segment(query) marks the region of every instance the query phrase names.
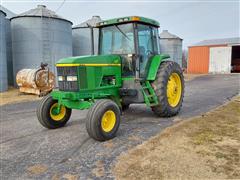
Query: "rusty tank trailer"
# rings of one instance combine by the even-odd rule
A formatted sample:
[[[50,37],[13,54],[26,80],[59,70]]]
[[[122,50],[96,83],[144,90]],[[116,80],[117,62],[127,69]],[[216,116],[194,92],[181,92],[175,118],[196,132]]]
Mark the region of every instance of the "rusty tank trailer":
[[[45,95],[52,91],[52,90],[55,86],[55,76],[53,72],[49,71],[48,67],[47,69],[47,64],[44,64],[42,63],[40,68],[38,69],[23,69],[18,72],[16,76],[16,80],[17,84],[19,87],[19,91],[23,93],[35,94],[41,96]]]

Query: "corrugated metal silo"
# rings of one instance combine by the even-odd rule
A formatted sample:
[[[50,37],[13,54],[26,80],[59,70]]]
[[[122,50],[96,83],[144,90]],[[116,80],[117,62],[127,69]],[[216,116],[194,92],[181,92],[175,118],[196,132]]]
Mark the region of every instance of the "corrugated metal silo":
[[[176,62],[182,67],[182,39],[177,36],[170,33],[166,30],[163,30],[161,34],[160,35],[160,51],[161,53],[165,53],[170,55],[171,59],[172,60]]]
[[[6,14],[1,10],[0,11],[0,92],[6,91],[8,89],[7,74],[7,63],[6,46],[6,27],[5,29],[6,24],[6,20],[5,18]]]
[[[12,46],[11,31],[10,19],[7,19],[6,17],[6,35],[7,51],[7,63],[8,79],[8,83],[9,85],[13,85],[13,69],[12,54]]]
[[[78,25],[73,27],[72,33],[73,37],[73,56],[89,55],[98,53],[98,44],[99,30],[100,29],[96,28],[96,24],[101,21],[101,18],[98,16],[93,16],[92,18]]]
[[[54,12],[48,9],[43,5],[38,5],[37,8],[28,11],[12,18],[11,19],[12,36],[13,66],[13,71],[14,77],[16,77],[16,73],[20,70],[24,68],[35,68],[39,67],[41,62],[49,63],[49,69],[56,74],[56,70],[55,65],[56,61],[62,58],[72,56],[72,35],[71,22],[59,16]]]
[[[12,46],[11,31],[10,18],[14,17],[15,16],[17,15],[15,14],[6,8],[0,5],[0,10],[4,11],[6,14],[6,21],[5,25],[6,29],[6,39],[7,47],[6,51],[7,55],[7,64],[8,80],[8,85],[12,86],[13,84],[13,70],[12,53]]]

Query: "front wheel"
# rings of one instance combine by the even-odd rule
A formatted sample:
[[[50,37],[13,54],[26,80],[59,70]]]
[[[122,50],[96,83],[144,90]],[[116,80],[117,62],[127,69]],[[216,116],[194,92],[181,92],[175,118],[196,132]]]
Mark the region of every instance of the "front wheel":
[[[37,109],[37,116],[40,123],[40,124],[49,129],[54,129],[59,128],[64,126],[70,118],[72,110],[62,105],[61,104],[59,112],[58,110],[58,102],[57,100],[53,100],[51,96],[49,95],[42,99]]]
[[[115,102],[112,101],[107,99],[103,99],[96,102],[91,108],[88,112],[87,116],[86,127],[89,136],[96,140],[101,141],[103,141],[111,139],[115,137],[120,124],[120,110],[118,106]]]
[[[152,83],[153,88],[158,98],[159,104],[156,106],[152,107],[153,112],[157,115],[163,117],[168,117],[176,115],[180,110],[182,105],[184,94],[184,80],[182,71],[180,67],[177,63],[170,61],[166,61],[161,64],[157,74],[156,80]]]

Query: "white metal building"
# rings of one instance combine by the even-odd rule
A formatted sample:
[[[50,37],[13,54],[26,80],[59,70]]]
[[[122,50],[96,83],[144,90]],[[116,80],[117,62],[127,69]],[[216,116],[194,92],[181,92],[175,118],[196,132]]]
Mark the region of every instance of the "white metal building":
[[[223,73],[240,72],[240,37],[235,38],[215,39],[202,41],[194,45],[189,47],[188,58],[188,73]]]

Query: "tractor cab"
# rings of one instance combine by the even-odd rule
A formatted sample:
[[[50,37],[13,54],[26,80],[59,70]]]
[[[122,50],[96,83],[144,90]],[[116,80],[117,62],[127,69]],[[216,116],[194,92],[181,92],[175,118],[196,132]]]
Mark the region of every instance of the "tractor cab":
[[[142,79],[146,78],[148,72],[149,60],[155,55],[160,54],[159,42],[158,31],[159,23],[153,20],[147,18],[132,16],[134,17],[127,17],[119,18],[101,22],[97,25],[100,29],[99,44],[99,55],[109,55],[111,54],[120,55],[122,60],[122,77],[135,77],[138,79]]]

